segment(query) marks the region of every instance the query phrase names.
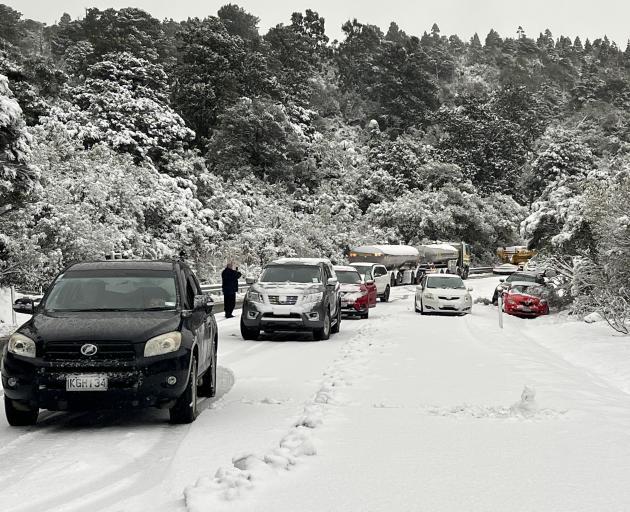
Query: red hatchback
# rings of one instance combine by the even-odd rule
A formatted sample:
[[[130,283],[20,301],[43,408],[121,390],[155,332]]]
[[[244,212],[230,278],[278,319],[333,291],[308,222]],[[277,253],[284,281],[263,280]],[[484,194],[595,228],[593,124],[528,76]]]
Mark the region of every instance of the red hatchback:
[[[364,283],[360,275],[354,267],[336,266],[334,268],[340,286],[341,294],[341,311],[345,314],[356,315],[362,318],[368,318],[369,314],[369,309],[376,306],[376,288],[373,281]]]
[[[549,308],[547,300],[543,298],[544,292],[544,288],[538,284],[529,282],[516,282],[511,284],[509,289],[504,292],[503,297],[503,305],[505,313],[516,316],[533,317],[549,314]]]

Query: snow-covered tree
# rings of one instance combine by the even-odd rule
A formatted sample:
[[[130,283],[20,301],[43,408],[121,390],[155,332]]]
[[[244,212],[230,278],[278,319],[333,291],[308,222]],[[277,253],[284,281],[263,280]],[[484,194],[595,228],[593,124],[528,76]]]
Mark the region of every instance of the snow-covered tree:
[[[166,76],[161,66],[126,53],[105,55],[104,59],[88,67],[86,82],[69,89],[68,94],[70,101],[52,110],[51,117],[65,123],[71,132],[88,147],[103,142],[108,144],[117,151],[131,154],[139,160],[150,160],[159,165],[169,152],[183,151],[189,141],[193,140],[194,134],[185,124],[183,120],[168,104],[169,89]]]
[[[21,109],[10,90],[7,77],[0,75],[0,217],[10,211],[20,206],[33,191],[37,185],[38,175],[34,167],[29,164],[30,154],[29,138],[23,118]]]

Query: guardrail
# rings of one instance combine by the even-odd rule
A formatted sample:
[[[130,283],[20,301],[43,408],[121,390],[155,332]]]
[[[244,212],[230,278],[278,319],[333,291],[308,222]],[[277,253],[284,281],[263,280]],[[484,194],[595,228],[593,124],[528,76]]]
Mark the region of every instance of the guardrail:
[[[478,267],[470,268],[469,270],[469,274],[479,274],[492,273],[493,266],[489,266],[487,267]]]
[[[217,294],[222,294],[222,284],[214,284],[206,283],[200,285],[202,292],[206,293]],[[248,289],[250,285],[248,285],[244,282],[239,282],[238,291],[239,293],[244,292]]]

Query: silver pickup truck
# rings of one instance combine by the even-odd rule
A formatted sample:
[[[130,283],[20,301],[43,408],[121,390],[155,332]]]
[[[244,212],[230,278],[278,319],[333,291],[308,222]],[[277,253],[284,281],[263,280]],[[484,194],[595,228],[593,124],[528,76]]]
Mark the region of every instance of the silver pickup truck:
[[[328,259],[306,258],[283,258],[268,264],[264,269],[258,281],[247,279],[251,286],[244,299],[240,327],[243,338],[247,340],[257,339],[262,331],[270,333],[281,331],[301,331],[312,332],[316,340],[327,340],[331,333],[339,332],[341,320],[340,295],[340,286],[331,263]]]

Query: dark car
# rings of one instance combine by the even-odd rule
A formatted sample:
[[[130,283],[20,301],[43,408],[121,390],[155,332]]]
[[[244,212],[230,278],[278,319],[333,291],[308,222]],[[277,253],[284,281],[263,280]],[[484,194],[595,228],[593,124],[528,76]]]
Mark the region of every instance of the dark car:
[[[315,340],[327,340],[331,333],[339,332],[341,321],[341,308],[340,287],[333,266],[329,260],[316,258],[283,258],[266,265],[258,282],[251,279],[246,280],[252,285],[244,298],[240,327],[243,338],[247,340],[257,339],[261,331],[271,333],[279,331],[296,331],[311,332]]]
[[[522,271],[518,271],[511,274],[509,277],[500,279],[500,284],[495,289],[492,299],[492,303],[497,306],[499,295],[509,289],[511,283],[516,282],[529,282],[543,285],[545,282],[543,273],[528,272]]]
[[[217,326],[212,311],[212,299],[202,293],[197,278],[183,261],[112,260],[74,264],[63,271],[55,280],[39,304],[21,302],[13,307],[21,313],[29,313],[34,316],[12,335],[4,351],[1,374],[7,420],[13,426],[35,424],[40,409],[71,410],[148,407],[169,408],[171,423],[191,423],[197,416],[197,396],[213,396],[216,389]]]

